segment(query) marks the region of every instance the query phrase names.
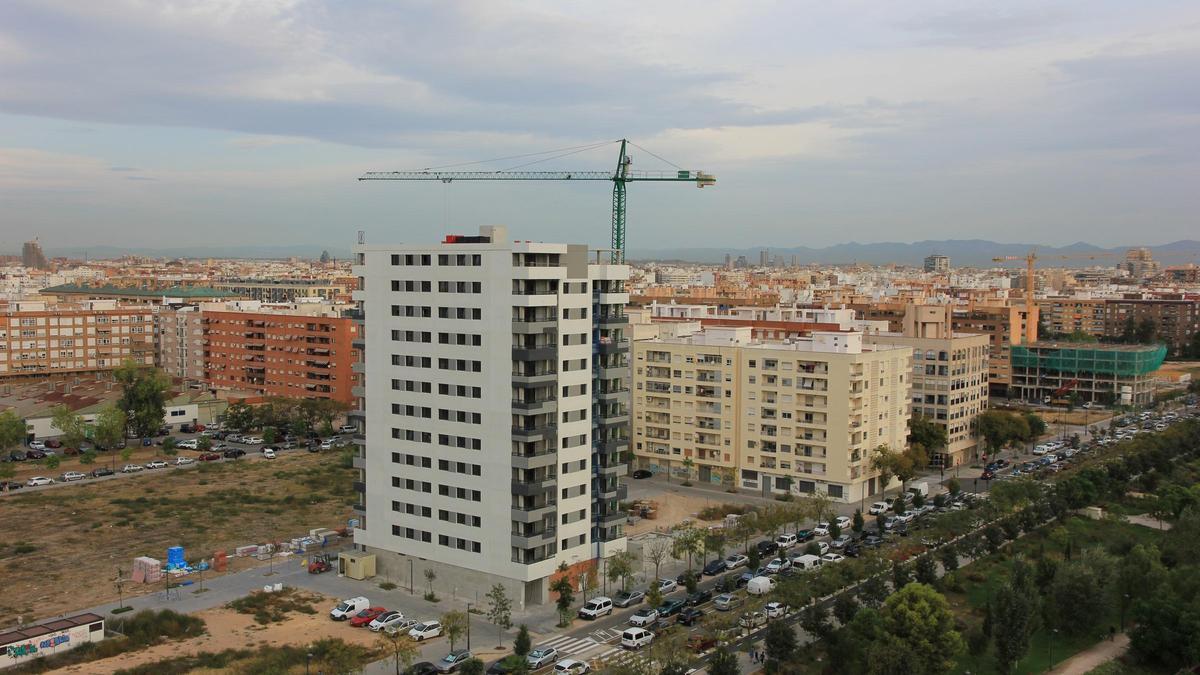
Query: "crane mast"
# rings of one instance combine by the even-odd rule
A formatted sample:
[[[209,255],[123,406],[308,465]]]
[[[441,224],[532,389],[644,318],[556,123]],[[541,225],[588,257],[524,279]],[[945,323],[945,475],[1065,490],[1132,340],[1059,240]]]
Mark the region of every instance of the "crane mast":
[[[437,181],[448,183],[459,180],[476,181],[611,181],[613,185],[611,228],[611,262],[623,263],[625,259],[626,239],[626,184],[633,182],[690,182],[701,188],[715,184],[716,178],[710,174],[699,171],[679,169],[675,171],[635,171],[631,169],[632,159],[627,151],[628,139],[621,139],[618,159],[615,171],[449,171],[431,170],[368,172],[359,177],[360,181],[390,180],[407,181]]]

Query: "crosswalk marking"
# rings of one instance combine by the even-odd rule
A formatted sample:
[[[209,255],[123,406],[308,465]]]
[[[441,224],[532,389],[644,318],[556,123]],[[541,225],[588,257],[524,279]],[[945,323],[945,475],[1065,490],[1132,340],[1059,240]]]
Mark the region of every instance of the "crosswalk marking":
[[[544,646],[553,647],[558,650],[561,654],[570,656],[582,654],[595,648],[600,644],[590,637],[580,638],[562,635],[539,643]]]

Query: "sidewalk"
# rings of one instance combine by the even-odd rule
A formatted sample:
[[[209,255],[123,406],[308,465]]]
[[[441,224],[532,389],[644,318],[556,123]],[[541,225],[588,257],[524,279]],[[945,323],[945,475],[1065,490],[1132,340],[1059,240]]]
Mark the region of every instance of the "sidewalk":
[[[1106,663],[1123,655],[1129,646],[1129,637],[1124,633],[1120,633],[1112,640],[1103,640],[1087,650],[1077,653],[1049,671],[1050,675],[1083,675]]]

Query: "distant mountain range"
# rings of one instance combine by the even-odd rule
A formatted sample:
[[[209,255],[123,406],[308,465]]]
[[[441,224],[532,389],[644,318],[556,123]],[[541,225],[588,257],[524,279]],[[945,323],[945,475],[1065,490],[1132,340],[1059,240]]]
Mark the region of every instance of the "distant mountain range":
[[[1063,260],[1047,260],[1045,264],[1063,267],[1114,266],[1130,247],[1105,248],[1082,242],[1056,247],[1014,243],[1001,243],[977,240],[930,240],[908,243],[894,242],[864,243],[852,242],[820,248],[807,247],[697,248],[661,249],[631,248],[627,257],[633,261],[667,261],[721,263],[727,253],[734,257],[745,256],[751,265],[757,265],[760,251],[766,249],[771,257],[781,256],[787,264],[795,255],[799,264],[848,264],[855,263],[920,265],[930,253],[950,256],[952,266],[992,267],[992,258],[1002,256],[1023,256],[1031,249],[1048,258],[1056,255],[1107,254],[1113,255]],[[351,256],[349,248],[296,244],[292,245],[264,245],[186,246],[166,248],[125,248],[113,246],[76,247],[61,248],[46,246],[46,254],[51,257],[108,259],[131,255],[159,258],[220,258],[275,259],[295,257],[316,259],[326,249],[333,258],[345,259]],[[1149,247],[1156,260],[1166,265],[1200,261],[1200,240],[1183,240]]]
[[[1045,264],[1062,267],[1114,266],[1130,247],[1105,248],[1082,242],[1059,247],[1014,243],[1000,243],[984,240],[928,240],[909,243],[894,242],[864,243],[853,242],[820,248],[804,247],[760,247],[737,249],[703,248],[657,249],[629,249],[627,257],[632,261],[676,261],[722,263],[727,253],[735,259],[743,255],[751,265],[758,265],[761,250],[767,250],[772,258],[779,256],[788,264],[795,255],[799,264],[848,264],[855,263],[921,265],[926,255],[937,254],[950,256],[952,266],[992,267],[996,265],[992,258],[1004,256],[1024,256],[1032,249],[1036,249],[1039,255],[1048,258]],[[1154,258],[1164,265],[1180,264],[1200,260],[1200,241],[1181,240],[1171,243],[1148,247]],[[1050,259],[1056,255],[1074,255],[1091,254],[1098,257],[1057,260]]]

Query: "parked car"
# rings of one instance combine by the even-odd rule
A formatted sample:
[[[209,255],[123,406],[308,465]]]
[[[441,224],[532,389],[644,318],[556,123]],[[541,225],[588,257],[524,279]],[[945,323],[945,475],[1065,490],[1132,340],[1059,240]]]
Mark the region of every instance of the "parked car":
[[[698,608],[693,606],[684,608],[679,614],[677,618],[677,622],[685,626],[691,626],[698,620],[703,617],[704,612]]]
[[[352,598],[348,598],[341,602],[336,604],[334,609],[329,610],[329,618],[335,621],[345,621],[361,611],[371,606],[371,602],[363,596],[357,596]]]
[[[368,625],[369,630],[373,632],[379,632],[391,624],[401,622],[404,618],[402,612],[395,610],[388,610],[375,617]]]
[[[633,613],[628,620],[629,624],[635,626],[646,626],[651,624],[658,619],[659,616],[657,608],[647,607],[642,607]]]
[[[767,616],[763,611],[744,612],[739,618],[738,625],[743,628],[750,630],[760,627],[766,624],[768,620]]]
[[[442,633],[442,627],[439,621],[432,620],[419,623],[413,626],[409,632],[409,636],[417,642],[440,636]]]
[[[578,616],[583,619],[587,619],[592,620],[612,613],[613,609],[613,603],[611,599],[602,596],[593,598],[585,603],[578,611]]]
[[[830,523],[826,522],[820,522],[812,529],[813,533],[817,536],[829,536],[829,531]]]
[[[630,474],[632,478],[637,479],[644,479],[651,478],[653,474],[651,471],[644,469],[640,469],[634,471]]]
[[[827,564],[830,563],[835,563],[844,561],[845,557],[843,555],[835,553],[828,553],[821,556],[822,561]]]
[[[774,601],[766,604],[764,608],[764,611],[768,619],[772,619],[783,618],[787,612],[787,606],[781,602]]]
[[[276,459],[276,454],[274,450],[270,448],[264,448],[262,452],[262,456],[266,459]]]
[[[733,570],[744,566],[749,563],[749,558],[745,555],[736,553],[729,556],[725,559],[726,569]]]
[[[9,461],[25,461],[28,459],[25,452],[19,451],[15,451],[9,454]]]
[[[44,451],[40,450],[30,450],[25,453],[26,459],[32,460],[45,459],[47,455]]]
[[[658,614],[660,618],[673,616],[679,613],[686,605],[686,601],[683,599],[677,599],[673,600],[666,600],[657,608]]]
[[[718,559],[709,562],[705,565],[702,571],[703,574],[709,576],[715,576],[727,570],[727,562],[724,560]]]
[[[553,671],[554,675],[584,675],[592,672],[590,665],[583,661],[568,658],[562,660],[555,664]]]
[[[611,603],[617,607],[626,608],[636,604],[639,604],[645,600],[645,592],[635,590],[633,591],[623,591],[617,594]]]
[[[778,546],[773,540],[763,540],[756,544],[760,557],[760,558],[774,555],[778,550]]]
[[[795,546],[798,540],[795,534],[786,533],[778,536],[775,541],[779,549],[787,549]]]
[[[766,570],[767,574],[777,574],[785,569],[790,569],[791,565],[789,560],[781,557],[772,559],[766,566]]]
[[[122,473],[134,473],[143,471],[144,467],[140,465],[134,464],[127,464],[121,469]]]
[[[455,672],[460,668],[463,663],[472,658],[471,652],[464,649],[459,649],[448,653],[434,664],[438,673],[450,673]]]
[[[229,448],[222,451],[222,456],[229,459],[236,459],[246,454],[245,450],[238,448]]]
[[[32,450],[39,451],[44,451],[47,447],[45,443],[37,440],[29,441],[28,447]]]
[[[60,479],[65,482],[70,482],[82,480],[88,477],[83,473],[75,471],[70,471],[62,473]]]
[[[15,481],[0,481],[0,493],[16,490],[23,488],[25,484]]]
[[[114,471],[110,468],[106,467],[98,467],[91,472],[92,477],[96,478],[98,477],[109,476],[114,475]]]
[[[847,516],[842,515],[835,518],[834,522],[842,531],[846,531],[850,529],[852,524],[852,519]]]
[[[34,476],[26,481],[26,486],[33,487],[50,485],[54,483],[54,480],[50,478],[42,476]]]
[[[357,433],[358,429],[356,425],[351,424],[347,424],[339,427],[338,432],[344,434],[352,434]]]
[[[709,601],[712,599],[712,591],[709,590],[699,589],[697,591],[688,595],[686,600],[686,604],[694,607]]]
[[[815,538],[815,534],[811,530],[807,529],[799,529],[796,533],[799,542],[804,543],[812,540]]]
[[[373,606],[361,610],[352,617],[349,621],[349,625],[353,627],[363,627],[367,626],[378,617],[388,611],[385,607],[379,606]]]
[[[878,501],[873,503],[869,509],[869,515],[879,515],[888,512],[891,508],[889,503],[882,501]]]
[[[663,578],[658,580],[658,591],[664,595],[671,593],[677,590],[679,585],[676,580]]]
[[[529,652],[526,658],[528,664],[531,669],[538,669],[553,662],[557,661],[559,654],[557,650],[553,647],[540,647]]]
[[[156,459],[146,463],[145,466],[148,469],[159,469],[166,468],[167,464],[165,461]]]
[[[742,605],[743,601],[740,596],[730,593],[725,593],[714,598],[713,607],[719,611],[729,611]]]
[[[221,455],[213,452],[208,452],[200,455],[196,458],[200,461],[219,461],[222,457]]]
[[[654,638],[654,634],[646,629],[639,627],[632,627],[623,631],[621,637],[621,646],[627,649],[639,649],[650,644]]]
[[[832,539],[829,543],[830,547],[834,549],[844,549],[853,539],[848,535],[840,535],[839,537]]]

